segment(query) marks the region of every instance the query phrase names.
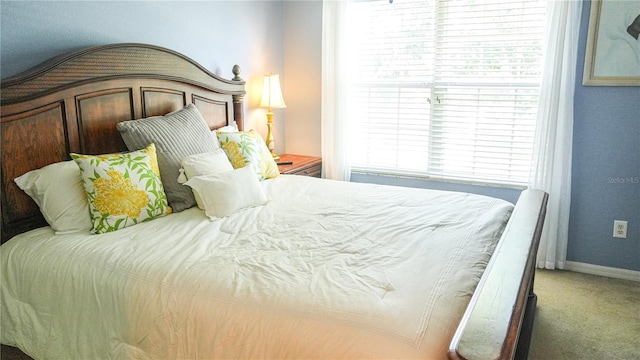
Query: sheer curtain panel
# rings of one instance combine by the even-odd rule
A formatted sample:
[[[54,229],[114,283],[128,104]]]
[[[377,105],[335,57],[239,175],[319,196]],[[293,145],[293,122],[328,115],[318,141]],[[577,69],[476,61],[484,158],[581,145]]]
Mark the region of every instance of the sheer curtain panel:
[[[346,49],[348,40],[346,23],[347,19],[347,1],[323,1],[322,40],[322,77],[321,134],[321,148],[323,161],[322,170],[322,177],[330,179],[348,181],[350,177],[350,170],[347,153],[347,129],[349,123],[347,103],[349,66]]]
[[[573,125],[573,105],[576,71],[577,49],[582,3],[577,0],[550,1],[546,41],[545,61],[537,121],[532,168],[529,187],[545,190],[549,195],[547,212],[537,258],[537,266],[541,268],[556,269],[563,269],[566,261],[566,255],[571,194],[571,168]]]

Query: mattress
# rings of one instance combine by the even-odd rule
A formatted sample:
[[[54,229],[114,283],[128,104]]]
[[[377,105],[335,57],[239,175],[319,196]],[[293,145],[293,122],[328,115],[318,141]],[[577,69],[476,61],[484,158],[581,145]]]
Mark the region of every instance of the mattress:
[[[448,345],[514,206],[503,200],[471,194],[334,181],[309,177],[284,175],[261,183],[269,200],[266,205],[244,209],[222,219],[210,220],[197,207],[107,234],[77,234],[55,235],[48,226],[16,236],[1,246],[2,343],[17,346],[35,358],[149,359],[168,358],[412,358],[433,359],[446,358]]]

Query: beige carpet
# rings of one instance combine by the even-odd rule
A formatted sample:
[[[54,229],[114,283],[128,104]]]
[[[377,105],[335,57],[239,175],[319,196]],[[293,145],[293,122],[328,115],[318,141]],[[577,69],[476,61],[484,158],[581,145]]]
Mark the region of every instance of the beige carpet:
[[[614,360],[640,360],[640,282],[634,282],[564,271],[537,270],[536,275],[535,293],[539,295],[529,356],[529,360]],[[29,358],[16,349],[2,346],[1,360],[24,360]]]
[[[529,355],[530,360],[576,359],[583,360],[607,360],[611,359],[624,360],[640,359],[640,282],[628,281],[565,271],[538,270],[536,274],[535,289],[538,300]]]

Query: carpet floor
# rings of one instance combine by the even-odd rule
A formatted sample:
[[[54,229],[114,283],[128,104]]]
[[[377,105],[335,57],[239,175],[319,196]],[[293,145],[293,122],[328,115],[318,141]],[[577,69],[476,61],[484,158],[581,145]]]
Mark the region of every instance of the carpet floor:
[[[535,290],[538,299],[528,360],[640,360],[640,282],[629,281],[565,271],[536,270]],[[15,348],[2,345],[0,352],[0,360],[27,360],[32,359]]]
[[[640,360],[640,282],[629,281],[566,271],[537,270],[534,289],[538,299],[529,356],[530,360],[574,359],[578,360]]]

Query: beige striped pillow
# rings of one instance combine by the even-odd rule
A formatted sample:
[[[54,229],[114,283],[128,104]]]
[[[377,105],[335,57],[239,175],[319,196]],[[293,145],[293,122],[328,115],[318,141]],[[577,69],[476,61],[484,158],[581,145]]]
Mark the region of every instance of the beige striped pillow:
[[[174,212],[179,212],[195,205],[196,201],[190,188],[178,183],[179,171],[182,159],[191,155],[215,151],[219,147],[216,137],[211,132],[207,124],[198,110],[192,103],[182,109],[162,116],[156,116],[143,119],[126,121],[118,123],[117,127],[128,149],[132,151],[146,148],[149,144],[154,143],[157,150],[157,157],[161,178],[167,197],[168,201]]]

